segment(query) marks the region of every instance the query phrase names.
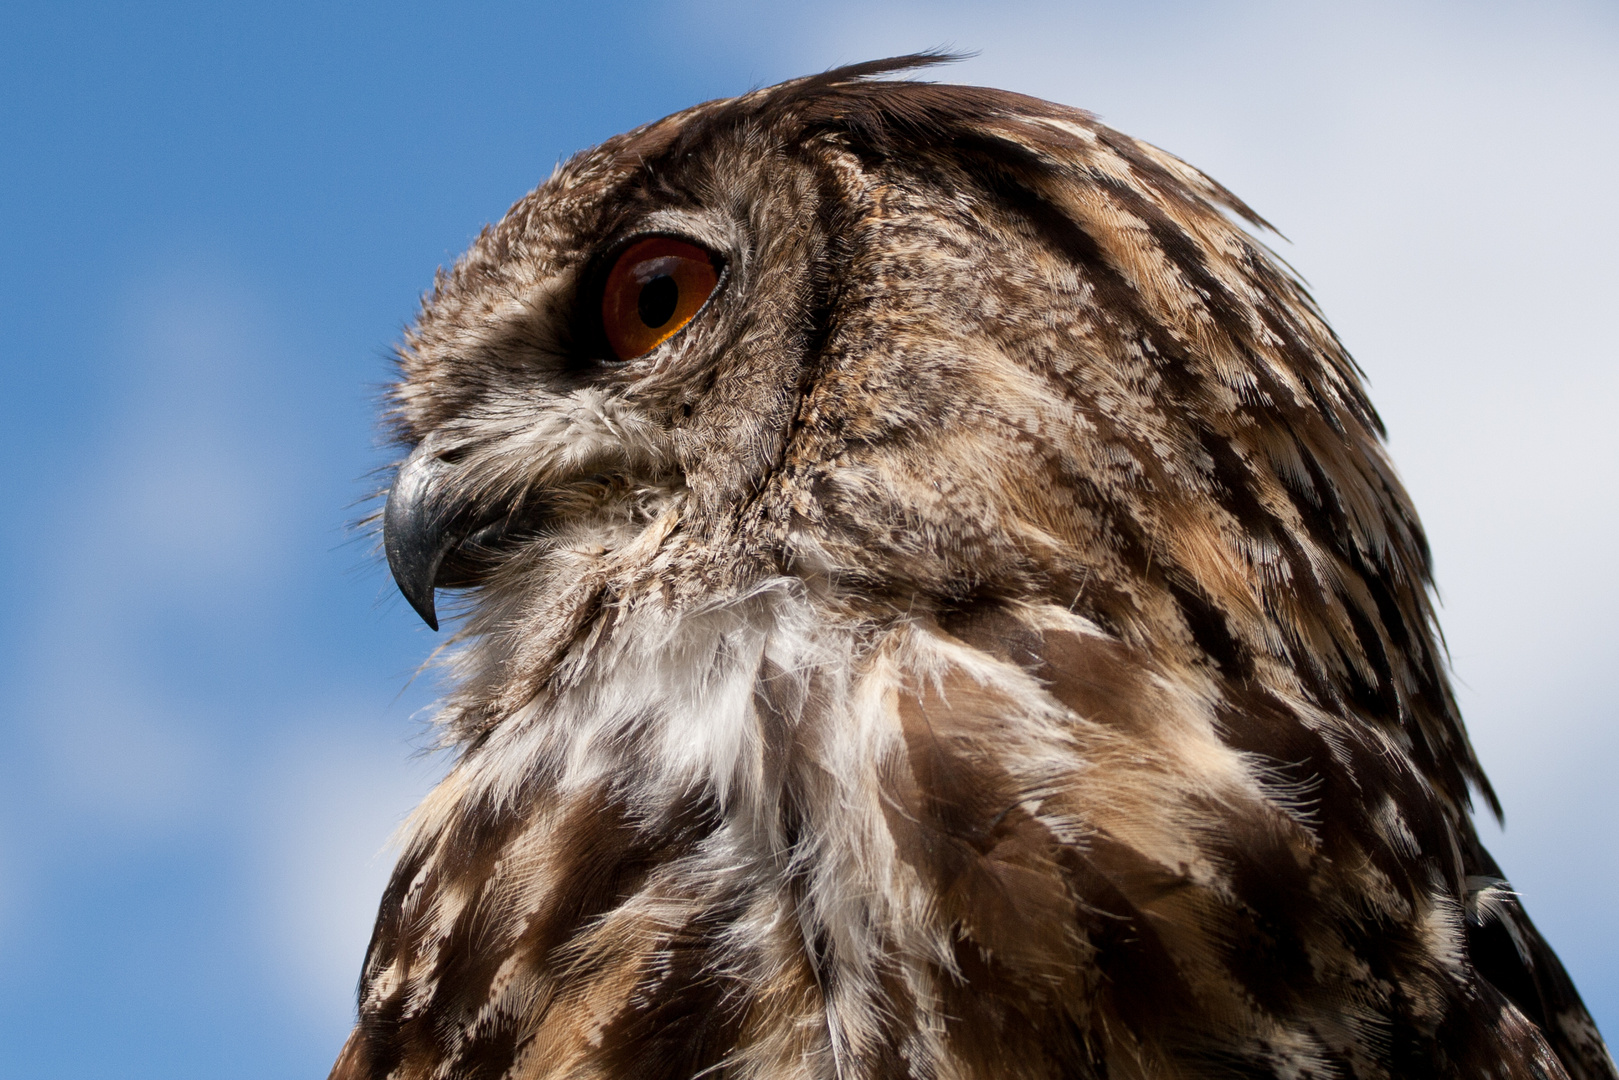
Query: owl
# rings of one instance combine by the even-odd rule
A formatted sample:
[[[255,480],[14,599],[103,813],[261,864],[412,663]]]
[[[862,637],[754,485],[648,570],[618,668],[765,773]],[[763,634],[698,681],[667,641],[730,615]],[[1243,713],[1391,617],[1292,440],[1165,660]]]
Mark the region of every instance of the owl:
[[[457,611],[437,723],[455,764],[411,818],[362,968],[357,1025],[330,1075],[358,1078],[735,1078],[739,1080],[1123,1080],[1127,1078],[1607,1078],[1619,1076],[1579,996],[1475,833],[1470,796],[1500,812],[1462,726],[1437,638],[1427,545],[1353,363],[1300,283],[1249,233],[1262,219],[1203,173],[1076,110],[998,90],[886,78],[935,60],[915,55],[836,70],[696,107],[611,139],[563,164],[438,278],[401,347],[391,415],[404,455],[381,514],[384,552],[404,598],[436,630],[441,589]]]

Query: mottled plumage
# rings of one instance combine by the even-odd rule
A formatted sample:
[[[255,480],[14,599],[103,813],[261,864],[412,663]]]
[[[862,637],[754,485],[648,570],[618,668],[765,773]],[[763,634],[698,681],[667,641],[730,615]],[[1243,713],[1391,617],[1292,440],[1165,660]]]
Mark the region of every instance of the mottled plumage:
[[[363,970],[359,1022],[333,1077],[859,1078],[1616,1077],[1575,989],[1476,838],[1468,786],[1494,805],[1451,696],[1429,596],[1429,552],[1351,361],[1295,278],[1232,220],[1263,224],[1242,202],[1188,165],[1071,109],[997,90],[869,79],[928,61],[918,57],[850,68],[695,107],[572,158],[441,275],[402,348],[394,414],[407,457],[389,501],[385,538],[400,585],[431,621],[434,585],[466,590],[440,720],[457,764],[411,820]],[[712,253],[720,284],[690,323],[646,354],[620,363],[601,345],[602,273],[627,241],[670,236]]]

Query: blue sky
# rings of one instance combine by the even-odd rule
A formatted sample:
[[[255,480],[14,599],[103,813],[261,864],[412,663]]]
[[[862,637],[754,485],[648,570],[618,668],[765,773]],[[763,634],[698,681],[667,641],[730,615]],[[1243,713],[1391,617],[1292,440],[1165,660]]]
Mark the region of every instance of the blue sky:
[[[732,3],[580,5],[9,5],[0,10],[0,437],[7,512],[0,519],[0,701],[0,1044],[14,1076],[171,1077],[324,1075],[352,1017],[351,994],[395,825],[443,766],[418,752],[433,684],[410,676],[434,645],[349,524],[387,457],[373,422],[388,351],[433,273],[572,150],[691,103],[843,62],[945,44],[982,53],[940,77],[995,84],[1083,106],[1209,170],[1282,228],[1278,250],[1302,272],[1365,369],[1432,537],[1464,708],[1510,821],[1491,843],[1610,1031],[1619,1030],[1619,933],[1606,910],[1619,885],[1619,797],[1607,779],[1618,751],[1619,596],[1619,347],[1608,328],[1618,290],[1619,18],[1612,4],[926,4],[826,3],[804,13]]]

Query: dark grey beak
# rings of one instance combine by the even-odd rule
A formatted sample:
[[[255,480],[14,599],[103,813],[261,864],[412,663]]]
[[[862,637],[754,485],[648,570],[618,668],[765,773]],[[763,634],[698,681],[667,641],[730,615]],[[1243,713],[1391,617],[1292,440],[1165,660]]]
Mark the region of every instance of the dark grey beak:
[[[384,548],[391,573],[402,594],[431,629],[438,630],[435,600],[436,588],[468,588],[480,584],[513,546],[541,534],[549,521],[546,499],[535,491],[508,497],[474,499],[450,479],[460,466],[446,461],[425,440],[402,462],[389,493],[383,515]]]
[[[425,441],[413,451],[399,469],[387,499],[383,519],[384,548],[390,571],[401,593],[431,629],[438,630],[435,606],[435,587],[444,556],[463,539],[462,530],[454,528],[455,508],[442,505],[442,477],[454,467],[433,453]]]

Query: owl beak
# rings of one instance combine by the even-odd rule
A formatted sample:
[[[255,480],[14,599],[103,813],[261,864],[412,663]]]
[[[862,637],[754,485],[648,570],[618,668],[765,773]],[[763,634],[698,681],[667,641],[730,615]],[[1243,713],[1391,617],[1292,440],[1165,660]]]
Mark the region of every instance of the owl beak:
[[[391,487],[383,514],[384,551],[393,577],[402,594],[429,627],[438,631],[435,598],[436,588],[469,588],[480,584],[513,546],[542,534],[551,517],[542,491],[531,491],[507,497],[472,497],[453,475],[462,467],[443,459],[439,444],[423,441],[401,464]]]
[[[383,519],[384,548],[390,571],[403,596],[432,630],[438,629],[435,605],[435,587],[444,556],[463,539],[462,530],[455,528],[455,508],[441,505],[442,477],[454,467],[440,458],[426,441],[417,446],[398,470],[386,501]]]

